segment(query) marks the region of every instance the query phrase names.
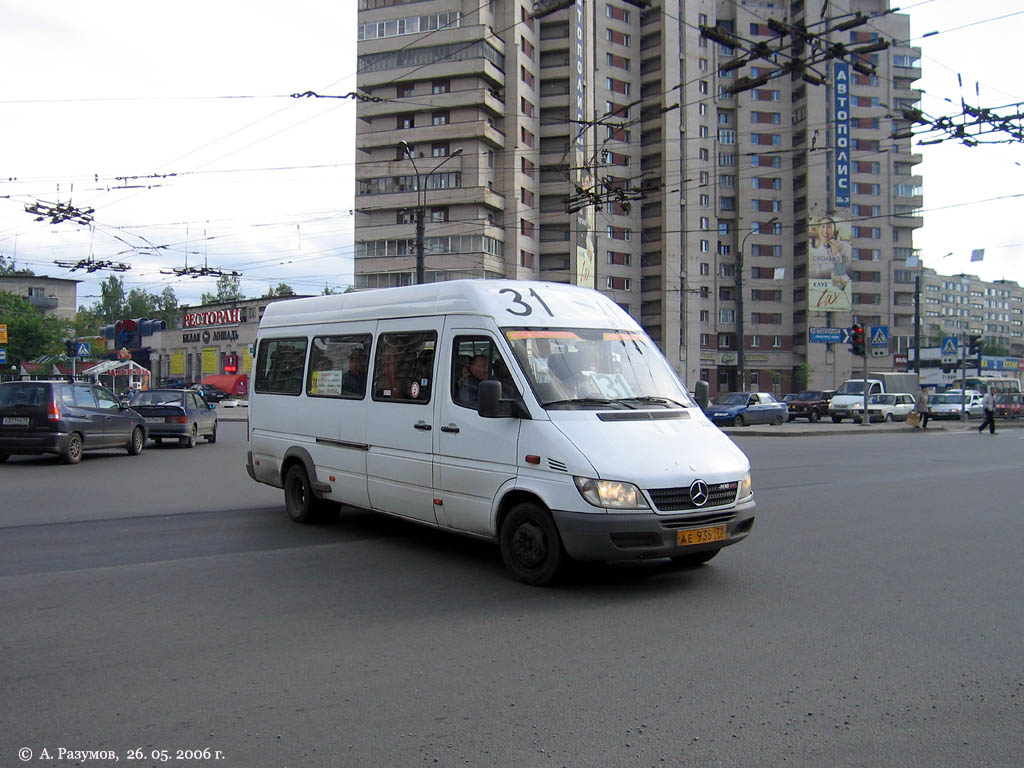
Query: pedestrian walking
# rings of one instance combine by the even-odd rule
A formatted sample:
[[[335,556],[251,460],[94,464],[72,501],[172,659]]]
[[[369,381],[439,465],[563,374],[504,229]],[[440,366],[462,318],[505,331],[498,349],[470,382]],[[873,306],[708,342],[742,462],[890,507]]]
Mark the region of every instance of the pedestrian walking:
[[[922,387],[916,399],[914,410],[919,416],[921,429],[926,429],[929,416],[928,409],[928,404],[926,390]]]
[[[978,429],[980,435],[988,425],[990,434],[996,434],[995,425],[995,403],[991,386],[983,397],[982,404],[986,418]]]

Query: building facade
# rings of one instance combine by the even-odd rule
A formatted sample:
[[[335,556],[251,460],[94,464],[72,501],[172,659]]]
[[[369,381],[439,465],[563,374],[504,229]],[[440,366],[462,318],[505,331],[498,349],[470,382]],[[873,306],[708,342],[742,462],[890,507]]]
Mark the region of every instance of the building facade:
[[[809,342],[809,329],[819,326],[891,325],[894,351],[911,331],[894,274],[913,252],[913,231],[921,225],[922,185],[909,139],[891,139],[908,124],[899,116],[918,102],[919,50],[899,44],[860,57],[877,68],[874,76],[858,73],[849,55],[819,65],[817,86],[796,75],[772,76],[784,55],[727,68],[745,52],[701,36],[700,27],[716,27],[752,44],[776,40],[770,21],[807,26],[828,42],[854,46],[909,39],[909,17],[889,13],[887,0],[839,0],[828,4],[828,22],[819,24],[820,4],[795,0],[703,0],[534,2],[516,0],[359,0],[358,90],[369,99],[357,107],[356,288],[410,284],[416,280],[416,211],[423,207],[426,280],[505,277],[577,283],[603,291],[640,321],[688,385],[707,379],[713,392],[745,388],[787,392],[800,376],[821,387],[855,367],[844,346]],[[825,33],[857,11],[868,15],[867,23]],[[765,79],[756,87],[736,90],[740,78]]]
[[[0,275],[0,291],[4,291],[27,298],[30,304],[38,309],[44,314],[51,314],[65,320],[73,320],[77,311],[77,286],[80,280],[42,276],[16,275]]]

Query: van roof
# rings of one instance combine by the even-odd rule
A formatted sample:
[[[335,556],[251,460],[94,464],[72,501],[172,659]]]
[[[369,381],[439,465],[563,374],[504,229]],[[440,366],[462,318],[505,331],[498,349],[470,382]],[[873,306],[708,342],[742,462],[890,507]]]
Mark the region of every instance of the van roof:
[[[276,302],[267,306],[260,324],[261,329],[354,320],[372,320],[457,314],[492,316],[501,327],[559,327],[610,328],[642,332],[638,323],[618,305],[596,290],[567,284],[531,281],[478,279],[449,281],[402,287],[370,290]]]

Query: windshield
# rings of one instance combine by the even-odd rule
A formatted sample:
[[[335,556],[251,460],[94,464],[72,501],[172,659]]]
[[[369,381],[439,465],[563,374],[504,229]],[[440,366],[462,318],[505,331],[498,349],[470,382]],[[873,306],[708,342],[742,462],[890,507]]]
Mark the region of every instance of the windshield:
[[[642,333],[596,329],[506,329],[505,334],[520,367],[542,406],[556,408],[601,408],[696,407],[695,403],[649,338]]]
[[[748,401],[748,393],[729,393],[717,396],[713,402],[717,405],[746,405]]]
[[[864,382],[861,380],[851,380],[843,383],[837,391],[836,394],[863,394],[864,390]]]
[[[178,406],[182,405],[182,394],[178,392],[156,391],[142,391],[137,393],[133,401],[133,406],[152,405],[167,405]]]

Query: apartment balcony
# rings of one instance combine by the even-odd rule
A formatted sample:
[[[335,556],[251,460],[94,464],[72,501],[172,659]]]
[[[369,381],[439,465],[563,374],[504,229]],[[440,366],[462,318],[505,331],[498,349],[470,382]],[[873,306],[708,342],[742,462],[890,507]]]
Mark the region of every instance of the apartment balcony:
[[[432,93],[415,94],[404,98],[390,98],[383,103],[373,102],[360,103],[357,112],[359,119],[366,120],[385,117],[391,115],[428,113],[432,111],[447,110],[454,111],[481,106],[489,110],[495,118],[503,118],[505,111],[505,101],[497,95],[498,89],[477,88],[478,89],[436,94]]]
[[[381,147],[396,147],[403,141],[418,144],[449,142],[471,139],[480,139],[488,141],[497,149],[505,146],[505,134],[500,128],[500,122],[495,119],[478,119],[439,125],[427,125],[401,129],[397,128],[370,132],[364,132],[359,135],[359,148],[365,150]],[[424,120],[428,119],[428,113],[423,113]]]
[[[40,309],[55,309],[58,305],[58,300],[56,296],[45,297],[41,296],[27,296],[29,304]]]

